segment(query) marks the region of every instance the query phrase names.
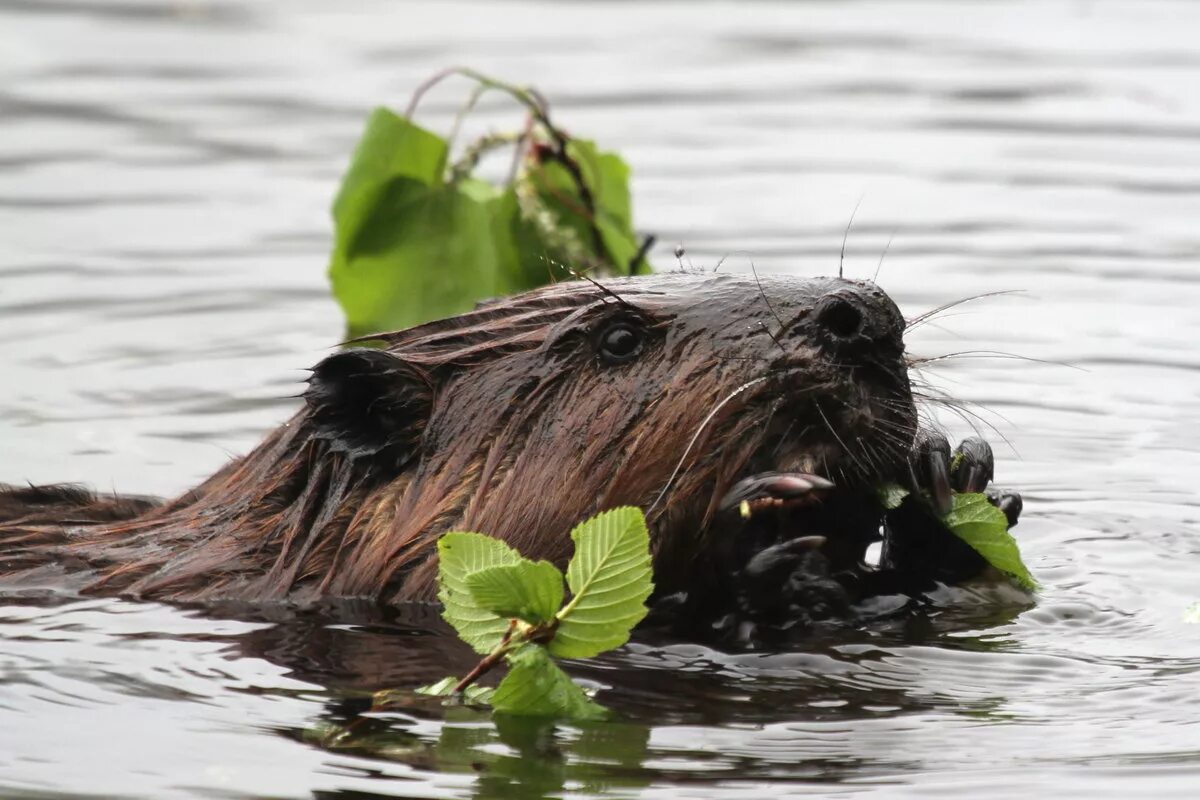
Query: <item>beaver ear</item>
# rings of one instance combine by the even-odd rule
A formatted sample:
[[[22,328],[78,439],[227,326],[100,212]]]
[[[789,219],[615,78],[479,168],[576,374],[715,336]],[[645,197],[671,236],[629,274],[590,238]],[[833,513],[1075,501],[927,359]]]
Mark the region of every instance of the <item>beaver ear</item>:
[[[421,369],[386,351],[371,349],[352,349],[330,356],[316,365],[304,395],[317,438],[329,441],[332,449],[356,457],[365,456],[385,458],[398,468],[416,454],[421,436],[432,410],[433,388],[430,376]]]

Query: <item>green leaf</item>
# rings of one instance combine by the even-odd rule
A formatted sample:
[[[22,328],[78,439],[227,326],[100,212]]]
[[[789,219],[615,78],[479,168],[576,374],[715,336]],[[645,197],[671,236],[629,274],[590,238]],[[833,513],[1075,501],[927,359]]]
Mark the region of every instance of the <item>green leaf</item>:
[[[584,180],[592,191],[596,208],[596,223],[612,264],[618,274],[647,274],[652,270],[644,259],[630,271],[630,263],[641,245],[633,228],[629,185],[630,167],[615,153],[599,151],[594,142],[587,140],[573,139],[568,147],[568,151],[580,165]]]
[[[496,689],[492,697],[492,705],[495,711],[516,715],[562,717],[578,720],[602,719],[607,716],[606,709],[593,702],[552,660],[544,646],[528,644],[508,656],[509,672]]]
[[[909,490],[895,483],[889,483],[882,486],[877,489],[879,500],[886,510],[893,510],[899,507],[905,498],[910,494]]]
[[[383,108],[376,108],[369,118],[363,134],[356,148],[333,205],[333,213],[336,223],[336,250],[352,249],[352,243],[359,238],[381,196],[393,180],[402,179],[419,186],[432,186],[439,183],[446,164],[447,148],[444,140]]]
[[[567,155],[578,165],[580,173],[592,196],[595,226],[600,235],[600,249],[596,244],[583,200],[575,181],[567,169],[557,161],[547,161],[531,168],[529,177],[538,188],[542,201],[555,217],[559,226],[571,231],[587,252],[598,262],[609,265],[615,274],[630,274],[630,264],[640,245],[632,224],[628,166],[617,154],[599,151],[593,141],[572,138],[567,147]],[[644,259],[634,267],[633,274],[645,274],[653,271]]]
[[[412,690],[417,694],[430,696],[449,697],[454,694],[453,690],[460,680],[451,676],[442,679],[432,684],[425,685]],[[480,705],[488,704],[494,689],[477,685],[470,685],[463,690],[462,697],[465,702]],[[388,705],[393,695],[402,696],[402,692],[395,690],[383,690],[375,693],[373,697],[373,705],[378,708]]]
[[[350,337],[405,327],[469,310],[476,301],[525,288],[515,279],[517,251],[510,228],[496,220],[500,190],[483,181],[468,178],[451,185],[443,182],[448,146],[443,139],[380,107],[371,115],[333,206],[335,240],[329,270],[333,291],[347,317]]]
[[[625,274],[640,246],[632,225],[628,166],[616,154],[600,152],[590,140],[571,140],[566,148],[593,196],[594,220],[588,220],[577,185],[560,162],[531,163],[520,184],[541,201],[522,207],[514,185],[503,189],[470,176],[447,181],[448,144],[444,139],[381,107],[372,113],[349,165],[333,207],[335,238],[328,271],[335,296],[345,313],[351,338],[399,328],[468,311],[477,301],[540,286],[565,276],[566,268],[547,265],[556,261],[579,268],[594,262]],[[635,267],[636,272],[651,271],[643,258]],[[593,236],[592,221],[600,238]]]
[[[505,231],[494,224],[491,205],[453,185],[428,187],[407,178],[396,178],[383,189],[355,237],[344,240],[340,233],[329,271],[334,293],[347,315],[351,337],[408,327],[423,321],[447,317],[470,309],[477,300],[506,294],[513,288],[500,261],[513,247],[498,239]]]
[[[1036,590],[1038,585],[1021,558],[1017,543],[1008,530],[1008,523],[1003,513],[989,502],[985,495],[976,493],[960,493],[953,495],[953,509],[942,519],[950,530],[974,549],[992,566],[1010,575],[1023,587],[1031,591]]]
[[[568,280],[572,277],[566,267],[572,260],[544,239],[537,226],[523,216],[515,185],[509,187],[491,202],[490,208],[502,273],[512,292],[528,290],[560,280]]]
[[[628,640],[630,631],[647,613],[645,602],[653,588],[648,534],[643,513],[638,508],[622,507],[605,512],[577,526],[570,534],[575,543],[575,554],[568,566],[567,580],[573,595],[571,600],[557,615],[560,622],[556,635],[549,645],[551,654],[561,657],[589,657],[622,645]]]
[[[515,564],[492,567],[466,575],[465,585],[478,606],[504,618],[517,618],[534,625],[550,622],[563,603],[563,574],[550,562],[523,560]]]
[[[414,690],[417,694],[421,694],[435,696],[449,696],[454,688],[460,680],[452,676],[448,676],[432,684],[421,686]],[[380,696],[391,692],[376,692],[377,701]]]
[[[461,638],[478,652],[487,654],[497,646],[509,626],[509,620],[479,606],[465,582],[470,574],[496,566],[516,564],[524,560],[519,553],[500,540],[482,534],[466,532],[452,532],[444,535],[438,540],[439,568],[439,599],[443,605],[443,617],[458,633]]]

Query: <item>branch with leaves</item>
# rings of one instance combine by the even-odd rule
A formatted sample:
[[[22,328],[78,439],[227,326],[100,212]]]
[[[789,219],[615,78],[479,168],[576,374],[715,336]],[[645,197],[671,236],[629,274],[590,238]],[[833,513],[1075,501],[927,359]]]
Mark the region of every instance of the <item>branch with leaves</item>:
[[[653,589],[648,530],[641,510],[624,506],[600,514],[578,525],[570,534],[576,548],[565,577],[569,598],[565,595],[563,574],[550,562],[529,560],[500,540],[477,533],[451,532],[439,539],[439,593],[445,620],[484,658],[461,680],[449,678],[419,690],[430,695],[465,695],[474,702],[489,702],[494,710],[504,713],[588,719],[602,718],[606,711],[592,700],[554,663],[554,658],[588,658],[623,645],[647,612],[645,602]],[[510,670],[493,692],[469,691],[480,677],[503,662]]]
[[[594,142],[571,136],[551,121],[548,104],[536,90],[499,81],[469,69],[455,68],[441,72],[419,87],[403,117],[384,107],[371,113],[333,205],[335,234],[329,269],[334,294],[346,314],[351,338],[391,330],[466,311],[481,299],[511,294],[581,273],[601,275],[643,274],[652,271],[645,257],[653,236],[638,237],[633,228],[628,165],[615,153],[601,151]],[[515,131],[490,133],[467,145],[453,161],[454,142],[464,118],[487,90],[511,96],[526,112],[524,125]],[[412,117],[426,91],[452,75],[466,77],[476,84],[447,138],[414,124]],[[507,181],[497,184],[475,175],[482,156],[500,147],[514,148],[514,167]]]

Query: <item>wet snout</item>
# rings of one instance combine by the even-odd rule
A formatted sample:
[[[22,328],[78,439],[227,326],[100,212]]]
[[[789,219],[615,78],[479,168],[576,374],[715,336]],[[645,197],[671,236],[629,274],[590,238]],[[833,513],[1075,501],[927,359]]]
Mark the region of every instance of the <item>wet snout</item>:
[[[899,356],[903,351],[904,320],[894,302],[875,283],[837,280],[815,301],[811,313],[801,322],[806,331],[826,348],[840,355],[870,354],[874,356]]]

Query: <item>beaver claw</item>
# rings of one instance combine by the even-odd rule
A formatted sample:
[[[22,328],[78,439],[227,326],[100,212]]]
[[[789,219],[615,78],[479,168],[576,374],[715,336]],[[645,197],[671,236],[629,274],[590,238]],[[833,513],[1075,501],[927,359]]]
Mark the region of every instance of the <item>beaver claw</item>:
[[[991,503],[1004,513],[1009,528],[1015,527],[1018,523],[1019,517],[1023,508],[1023,500],[1020,494],[1012,491],[988,488],[984,493]]]
[[[806,553],[822,548],[826,541],[826,536],[804,536],[767,547],[753,556],[742,571],[742,577],[751,581],[766,581],[778,583],[784,575],[794,569]]]
[[[949,443],[945,436],[937,432],[922,430],[918,434],[911,453],[909,461],[911,488],[919,491],[923,489],[927,491],[937,513],[942,517],[952,509],[952,489],[950,484],[949,471],[951,463],[951,451]]]
[[[719,506],[721,512],[740,507],[744,502],[754,505],[802,505],[820,498],[823,493],[834,488],[834,484],[825,478],[807,473],[794,473],[766,472],[743,479],[733,486],[722,499]]]
[[[947,438],[939,432],[921,430],[918,434],[909,462],[911,488],[917,491],[926,491],[937,514],[944,517],[953,507],[953,493],[984,493],[992,504],[1004,512],[1010,528],[1017,524],[1023,505],[1020,494],[988,488],[994,476],[994,455],[991,446],[980,437],[967,437],[952,452]]]
[[[961,442],[952,455],[950,461],[950,483],[956,492],[965,493],[979,493],[984,491],[993,478],[994,472],[994,456],[991,446],[980,437],[969,437]]]

